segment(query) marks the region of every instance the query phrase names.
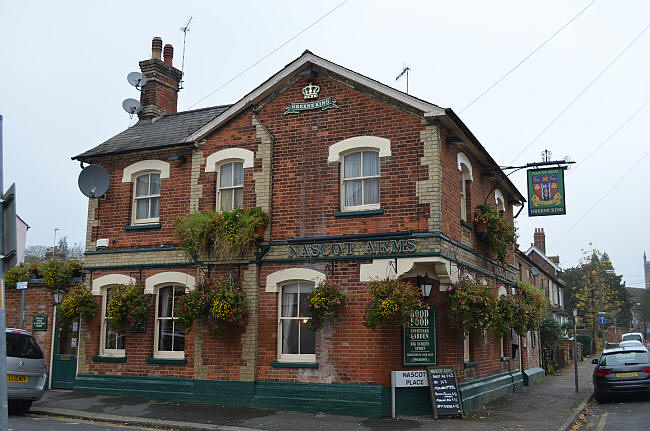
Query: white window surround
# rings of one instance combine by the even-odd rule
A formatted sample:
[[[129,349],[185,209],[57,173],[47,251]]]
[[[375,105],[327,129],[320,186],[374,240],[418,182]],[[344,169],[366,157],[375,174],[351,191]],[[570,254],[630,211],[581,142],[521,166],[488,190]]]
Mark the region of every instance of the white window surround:
[[[288,268],[290,269],[285,269],[274,272],[268,275],[266,279],[266,283],[265,292],[270,293],[277,293],[281,285],[291,281],[306,281],[313,282],[315,286],[326,279],[325,274],[318,271],[306,268]]]
[[[378,165],[378,172],[374,175],[368,175],[364,176],[364,160],[367,153],[377,154],[377,150],[365,148],[361,150],[355,149],[351,152],[341,153],[342,158],[340,178],[340,207],[342,211],[357,211],[377,209],[381,208],[380,196],[381,183],[381,169]],[[346,194],[347,192],[346,181],[356,181],[361,182],[360,198],[361,202],[356,205],[346,205]],[[345,163],[354,163],[347,160],[347,156],[351,156],[354,154],[359,154],[359,170],[358,177],[346,177],[345,172],[346,168]],[[372,188],[372,185],[365,183],[371,181],[377,181],[377,186],[376,193],[378,202],[366,203],[366,194],[365,188],[368,186]],[[377,161],[379,164],[379,157]]]
[[[469,159],[464,153],[460,152],[459,152],[457,156],[458,169],[462,172],[463,170],[461,165],[465,165],[469,173],[469,178],[465,178],[471,181],[473,181],[472,165]]]
[[[329,146],[328,163],[340,162],[343,155],[353,150],[362,150],[364,149],[375,150],[379,152],[379,158],[384,157],[391,156],[390,141],[389,139],[372,136],[359,136],[346,139],[333,144]]]
[[[102,288],[106,286],[112,285],[127,284],[135,284],[137,279],[121,274],[108,274],[97,278],[92,281],[91,293],[95,296],[99,296],[102,295]]]
[[[124,168],[122,180],[123,183],[133,183],[137,175],[135,175],[147,171],[159,171],[161,179],[169,178],[170,163],[160,160],[144,160],[132,164]]]
[[[144,294],[155,294],[155,288],[163,284],[167,285],[170,284],[178,284],[186,286],[187,290],[193,290],[195,286],[195,277],[191,276],[191,275],[179,272],[162,272],[148,277],[145,281],[145,285]]]
[[[505,211],[505,201],[504,197],[502,193],[499,189],[496,189],[494,193],[495,195],[495,199],[496,207],[497,211]]]
[[[249,150],[241,148],[227,148],[211,154],[206,158],[206,163],[205,172],[216,172],[218,165],[227,160],[239,160],[243,161],[243,169],[254,167],[254,153]]]

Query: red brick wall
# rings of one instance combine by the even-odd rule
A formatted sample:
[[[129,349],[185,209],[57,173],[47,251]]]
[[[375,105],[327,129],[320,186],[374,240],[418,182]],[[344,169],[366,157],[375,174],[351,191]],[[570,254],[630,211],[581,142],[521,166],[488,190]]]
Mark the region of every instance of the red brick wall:
[[[99,226],[92,228],[92,241],[102,238],[110,239],[110,249],[154,247],[162,245],[175,245],[179,244],[174,232],[174,223],[177,218],[188,213],[189,209],[191,162],[191,153],[185,149],[118,157],[106,158],[99,161],[109,172],[111,184],[104,198],[98,199],[98,207],[95,215],[100,221]],[[138,161],[153,159],[161,160],[167,162],[168,156],[183,154],[189,159],[184,163],[170,162],[170,173],[169,178],[161,178],[160,218],[161,229],[135,230],[125,230],[125,226],[132,224],[133,199],[134,183],[122,183],[122,177],[124,168]]]
[[[299,81],[259,111],[258,116],[275,138],[273,165],[272,241],[299,236],[313,236],[412,230],[426,230],[426,216],[429,206],[419,204],[416,195],[416,182],[427,178],[426,169],[419,164],[424,151],[419,144],[421,127],[419,119],[364,95],[319,74],[316,79]],[[333,213],[340,210],[340,163],[327,163],[329,145],[354,136],[375,136],[390,139],[392,156],[380,158],[381,172],[380,199],[384,214],[353,218],[334,217]],[[320,97],[334,97],[340,109],[304,111],[298,114],[283,115],[290,103],[303,101],[302,89],[310,82],[321,87]]]
[[[49,369],[49,361],[51,352],[54,315],[54,307],[53,290],[46,287],[36,287],[30,286],[26,291],[24,319],[24,323],[23,328],[33,334],[43,351],[46,362],[46,369]],[[6,309],[6,328],[19,328],[21,304],[21,290],[7,288],[5,291]],[[43,314],[48,316],[47,331],[33,331],[32,327],[33,323],[33,317],[39,314]]]

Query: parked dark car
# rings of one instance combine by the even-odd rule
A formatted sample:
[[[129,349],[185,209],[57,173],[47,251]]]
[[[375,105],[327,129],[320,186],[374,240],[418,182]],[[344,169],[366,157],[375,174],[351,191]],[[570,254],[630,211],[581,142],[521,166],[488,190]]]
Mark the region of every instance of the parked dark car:
[[[19,329],[6,328],[7,391],[8,407],[9,412],[20,414],[26,412],[31,406],[32,402],[42,398],[45,388],[47,376],[45,370],[45,362],[43,353],[38,343],[29,332]]]
[[[650,354],[646,348],[642,346],[605,349],[599,359],[593,359],[592,363],[596,364],[593,375],[594,394],[597,402],[605,402],[618,395],[633,393],[641,393],[650,394]]]

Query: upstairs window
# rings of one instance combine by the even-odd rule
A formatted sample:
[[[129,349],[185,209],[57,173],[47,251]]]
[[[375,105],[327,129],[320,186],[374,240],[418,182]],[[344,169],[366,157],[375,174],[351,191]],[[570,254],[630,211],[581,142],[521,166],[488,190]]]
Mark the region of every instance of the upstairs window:
[[[218,208],[221,211],[231,211],[234,209],[243,207],[244,181],[244,170],[242,161],[235,161],[221,164],[219,168],[218,191],[217,196]]]
[[[360,151],[344,155],[343,160],[342,191],[343,189],[342,205],[343,209],[347,210],[364,209],[375,209],[380,207],[380,172],[379,153],[376,151]]]
[[[467,222],[472,213],[470,187],[471,183],[473,180],[472,167],[468,157],[463,153],[458,153],[457,159],[458,163],[458,168],[460,172],[460,208],[461,220]]]
[[[160,200],[160,173],[154,172],[149,172],[136,177],[134,191],[134,217],[135,223],[141,223],[158,222],[159,218]]]

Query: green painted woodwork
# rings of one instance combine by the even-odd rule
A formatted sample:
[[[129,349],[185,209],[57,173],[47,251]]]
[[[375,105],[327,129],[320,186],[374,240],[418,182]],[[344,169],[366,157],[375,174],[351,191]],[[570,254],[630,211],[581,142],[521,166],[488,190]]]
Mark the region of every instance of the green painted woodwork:
[[[124,249],[114,250],[92,251],[88,251],[84,252],[84,255],[98,255],[105,254],[128,253],[150,252],[163,251],[173,251],[178,249],[178,247],[171,246],[173,247],[166,247],[146,248]]]
[[[79,374],[74,382],[74,390],[81,393],[89,393],[148,398],[162,401],[228,405],[305,412],[326,412],[332,414],[372,417],[389,416],[391,412],[391,388],[377,385],[331,384],[267,381],[259,382],[237,382],[137,376]],[[496,375],[459,384],[464,411],[474,410],[486,403],[523,387],[523,374],[518,370]],[[396,388],[396,414],[401,415],[433,415],[428,388]]]
[[[464,364],[464,368],[473,368],[477,366],[477,362],[473,361],[465,361]]]
[[[156,223],[154,224],[133,225],[127,225],[124,227],[126,231],[133,230],[139,230],[156,229],[160,229],[161,227],[161,223]]]
[[[95,362],[127,362],[127,357],[124,356],[120,357],[114,357],[104,356],[94,355],[91,359]]]
[[[383,214],[384,213],[384,209],[382,208],[378,208],[380,209],[365,210],[355,211],[342,211],[334,212],[334,216],[337,217],[363,216],[379,214]]]
[[[290,362],[272,361],[271,364],[272,367],[281,368],[319,368],[319,363],[305,362]]]
[[[187,360],[185,359],[179,359],[163,358],[147,357],[146,362],[150,364],[170,364],[183,365],[187,364]]]
[[[177,267],[193,267],[198,264],[194,262],[180,262],[178,263],[171,263],[149,264],[142,264],[120,265],[93,266],[84,266],[83,269],[90,271],[97,270],[130,269],[160,268]]]

